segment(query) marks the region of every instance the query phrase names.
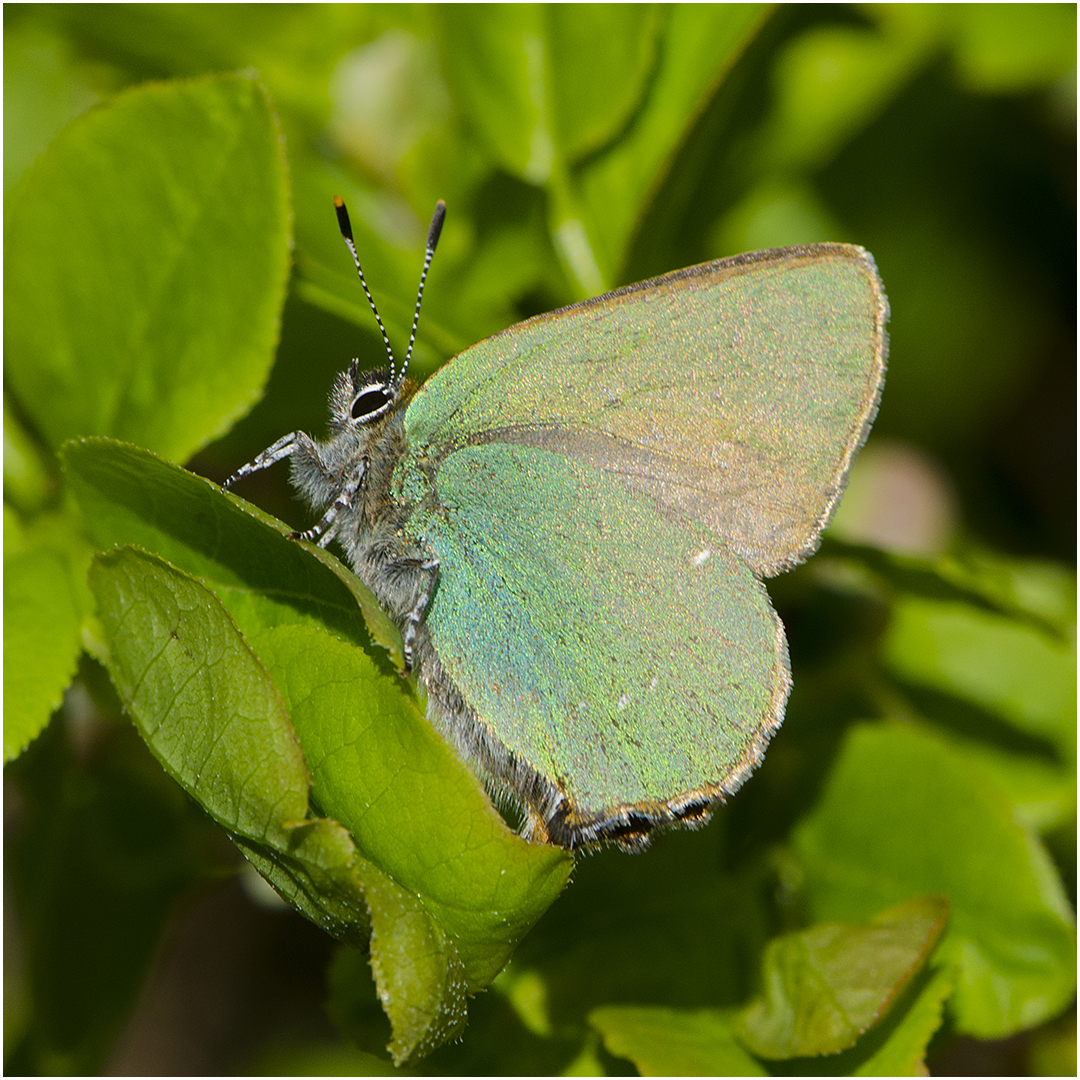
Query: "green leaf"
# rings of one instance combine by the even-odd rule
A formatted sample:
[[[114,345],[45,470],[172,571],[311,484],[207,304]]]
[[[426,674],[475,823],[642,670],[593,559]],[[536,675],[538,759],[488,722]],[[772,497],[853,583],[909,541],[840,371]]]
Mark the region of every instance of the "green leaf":
[[[973,89],[992,94],[1030,90],[1046,86],[1066,75],[1076,64],[1076,9],[1072,4],[1038,4],[1032,11],[1021,5],[972,4],[947,9],[955,28],[954,54],[961,78]]]
[[[786,173],[816,169],[829,162],[850,138],[869,124],[915,73],[928,54],[928,46],[936,43],[912,36],[884,35],[860,27],[816,26],[792,40],[776,58],[774,71],[775,103],[760,135],[761,168]]]
[[[570,867],[568,855],[556,848],[528,843],[510,832],[469,771],[400,689],[397,677],[379,672],[367,654],[316,629],[279,626],[251,640],[285,698],[313,778],[314,802],[349,829],[362,855],[386,870],[397,883],[416,896],[449,936],[461,958],[463,983],[470,993],[487,986],[504,967],[515,945],[563,889]]]
[[[151,554],[128,547],[98,555],[91,566],[90,583],[99,607],[107,651],[106,666],[123,703],[150,749],[164,767],[234,839],[245,853],[289,902],[333,934],[359,944],[365,942],[368,928],[362,896],[351,876],[354,848],[345,830],[331,820],[308,820],[309,772],[279,693],[218,600],[207,588]]]
[[[883,645],[883,660],[898,676],[913,683],[946,692],[982,706],[1025,731],[1052,741],[1071,760],[1075,759],[1076,723],[1076,646],[1025,624],[962,604],[943,602],[917,597],[900,596],[893,607],[891,623]]]
[[[454,1032],[464,1016],[464,984],[458,975],[455,949],[418,901],[377,868],[356,856],[351,838],[338,823],[324,819],[307,820],[309,774],[285,708],[271,680],[212,592],[150,554],[126,547],[97,557],[91,571],[91,586],[99,604],[109,652],[107,667],[129,714],[157,759],[235,839],[242,851],[290,903],[329,932],[360,946],[371,932],[372,967],[395,1031],[394,1054],[399,1062],[429,1049]]]
[[[656,63],[664,16],[662,5],[640,4],[627,7],[603,5],[546,5],[541,9],[545,24],[547,70],[545,74],[556,142],[561,157],[570,162],[598,149],[618,134],[639,107]]]
[[[62,702],[63,693],[74,674],[81,649],[80,632],[81,614],[68,563],[60,554],[40,547],[4,557],[4,762],[14,760],[41,731]]]
[[[1015,820],[1012,805],[987,774],[935,735],[908,723],[856,726],[848,736],[816,810],[794,831],[794,845],[804,867],[808,900],[814,919],[851,921],[869,918],[884,907],[922,894],[947,895],[951,904],[951,925],[939,951],[940,960],[957,966],[957,986],[952,1002],[958,1030],[984,1038],[1002,1037],[1050,1018],[1068,1002],[1075,987],[1075,931],[1070,908],[1050,858],[1040,842]]]
[[[941,1026],[945,1002],[954,989],[955,973],[947,967],[933,972],[929,980],[880,1047],[876,1048],[851,1074],[861,1076],[924,1076],[928,1074],[925,1062],[926,1051],[932,1037]]]
[[[620,139],[585,168],[579,182],[579,198],[587,217],[593,252],[607,282],[619,280],[633,234],[694,125],[768,15],[766,5],[742,4],[738,5],[675,5],[669,10],[659,49],[659,60],[645,101]]]
[[[99,100],[99,96],[83,76],[73,49],[54,29],[26,20],[21,24],[10,19],[4,28],[4,87],[6,103],[4,114],[4,193],[8,193],[19,178],[67,122]]]
[[[954,736],[950,740],[967,761],[985,771],[1011,802],[1016,820],[1025,827],[1041,834],[1045,834],[1075,819],[1077,787],[1075,770],[1038,756],[1007,751],[988,743]]]
[[[22,178],[7,207],[5,236],[6,376],[27,413],[53,447],[72,436],[98,433],[128,438],[180,461],[224,431],[257,400],[272,362],[288,271],[290,237],[285,169],[279,131],[264,92],[250,77],[220,76],[183,83],[150,84],[121,94],[109,104],[73,120]]]
[[[665,13],[658,5],[643,4],[621,9],[599,5],[556,7],[524,3],[479,9],[457,7],[438,12],[436,25],[441,59],[457,106],[494,159],[511,172],[537,185],[548,182],[554,170],[565,171],[572,161],[594,151],[619,134],[640,105],[657,60],[658,46]]]
[[[551,200],[552,239],[580,295],[593,294],[613,285],[639,218],[683,141],[763,17],[763,5],[672,8],[657,12],[643,5],[628,9],[593,7],[544,8],[538,5],[509,5],[474,10],[463,7],[440,9],[437,26],[441,61],[456,104],[495,162],[524,180],[547,187]],[[584,154],[587,158],[579,177],[573,167]]]
[[[210,585],[245,635],[284,623],[308,623],[364,646],[374,639],[400,659],[400,636],[388,617],[379,609],[371,592],[338,560],[320,548],[287,540],[289,528],[234,495],[223,495],[217,486],[139,448],[105,439],[85,439],[65,445],[61,454],[66,480],[86,518],[91,535],[100,548],[129,543],[153,551]]]
[[[5,393],[3,413],[3,486],[5,500],[28,514],[38,510],[44,506],[54,486],[54,482],[40,450],[16,418]]]
[[[770,942],[764,958],[764,996],[756,999],[738,1017],[734,1026],[742,1042],[757,1056],[776,1060],[836,1053],[851,1046],[888,1011],[920,969],[940,939],[948,917],[948,902],[938,897],[924,897],[891,908],[864,924],[824,923]]]
[[[465,1017],[465,994],[481,989],[497,975],[521,937],[560,892],[569,874],[570,858],[559,849],[527,844],[508,830],[468,771],[428,724],[389,667],[354,644],[368,642],[353,594],[363,586],[332,557],[283,538],[284,526],[246,511],[206,482],[139,450],[104,440],[87,440],[65,447],[67,475],[101,542],[131,540],[157,544],[213,585],[245,632],[255,654],[206,588],[160,565],[150,574],[143,555],[135,576],[110,566],[116,581],[105,621],[111,669],[120,687],[137,687],[145,697],[130,704],[146,737],[172,774],[231,832],[244,853],[293,906],[335,935],[362,947],[370,929],[376,982],[394,1028],[393,1054],[398,1062],[421,1056],[453,1033]],[[288,767],[283,774],[262,769],[252,790],[251,767],[271,745]],[[176,609],[183,612],[188,636],[184,663],[171,651]],[[332,820],[307,821],[307,769],[318,809]],[[220,757],[213,769],[194,769],[208,739]],[[179,715],[172,684],[182,683],[189,697]],[[255,709],[246,727],[237,729],[232,717]],[[294,731],[305,754],[294,761]],[[170,733],[182,714],[182,740]],[[260,833],[252,821],[277,822]],[[115,612],[126,610],[122,633]]]
[[[549,178],[555,159],[556,150],[547,95],[544,14],[539,4],[500,4],[483,8],[457,7],[436,11],[441,63],[457,108],[463,114],[492,157],[508,171],[540,185]]]
[[[309,774],[283,703],[268,675],[209,590],[150,554],[128,548],[97,556],[90,572],[90,584],[99,608],[109,650],[107,668],[123,702],[153,753],[220,825],[244,837],[284,847],[287,827],[306,818]]]
[[[642,1075],[768,1075],[759,1062],[752,1057],[734,1036],[739,1016],[731,1010],[675,1010],[657,1007],[611,1006],[593,1010],[588,1019],[603,1034],[606,1050],[617,1056],[630,1059]],[[944,1002],[953,989],[954,975],[950,969],[942,969],[916,979],[882,1022],[874,1026],[849,1050],[824,1058],[805,1058],[783,1068],[810,1075],[915,1076],[927,1074],[924,1058],[931,1038],[941,1025]]]
[[[730,1012],[715,1010],[684,1011],[657,1007],[610,1006],[592,1010],[588,1022],[602,1034],[605,1048],[614,1056],[630,1059],[642,1076],[763,1076],[769,1075],[740,1045],[732,1029]]]

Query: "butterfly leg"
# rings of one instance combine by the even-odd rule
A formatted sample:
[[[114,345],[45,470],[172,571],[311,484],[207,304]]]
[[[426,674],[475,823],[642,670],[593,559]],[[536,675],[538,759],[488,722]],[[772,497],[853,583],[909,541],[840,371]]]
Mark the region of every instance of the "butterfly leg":
[[[243,478],[253,473],[267,468],[278,461],[293,454],[297,450],[299,441],[303,434],[302,432],[292,432],[279,439],[268,448],[259,454],[254,460],[243,466],[221,484],[222,488],[227,489]]]
[[[319,522],[311,528],[301,533],[293,533],[291,538],[317,542],[319,547],[324,548],[333,540],[341,526],[339,515],[351,509],[353,498],[362,485],[366,474],[366,460],[359,468],[355,469],[341,488]]]
[[[429,605],[438,577],[440,564],[437,558],[403,560],[399,565],[400,569],[416,572],[421,582],[413,608],[405,615],[405,624],[402,634],[404,659],[406,672],[413,670],[414,650],[419,627]]]

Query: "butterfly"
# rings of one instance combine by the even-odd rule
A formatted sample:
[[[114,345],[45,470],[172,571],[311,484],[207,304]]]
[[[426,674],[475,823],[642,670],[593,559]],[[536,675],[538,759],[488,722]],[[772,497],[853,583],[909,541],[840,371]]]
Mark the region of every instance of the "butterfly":
[[[820,244],[756,252],[684,269],[525,321],[467,348],[419,387],[407,377],[423,291],[446,212],[441,201],[431,222],[408,350],[400,369],[363,275],[344,203],[335,198],[339,226],[386,344],[389,368],[362,372],[356,360],[334,381],[328,437],[321,442],[298,430],[283,437],[226,481],[224,487],[289,456],[293,484],[322,518],[299,537],[325,546],[335,539],[402,632],[405,662],[427,686],[428,719],[496,794],[520,808],[525,837],[574,849],[610,843],[641,851],[658,828],[700,825],[753,771],[782,720],[791,682],[785,633],[762,582],[810,556],[840,498],[850,466],[876,415],[886,364],[888,303],[872,257],[859,246]]]

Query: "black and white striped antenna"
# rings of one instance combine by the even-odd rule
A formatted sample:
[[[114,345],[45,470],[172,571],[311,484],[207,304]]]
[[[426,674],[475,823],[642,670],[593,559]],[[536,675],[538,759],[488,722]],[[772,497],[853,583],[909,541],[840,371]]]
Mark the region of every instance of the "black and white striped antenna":
[[[367,299],[376,319],[390,362],[390,389],[396,390],[404,379],[414,348],[417,332],[420,309],[426,281],[445,218],[446,206],[443,200],[438,200],[428,231],[424,263],[420,280],[408,347],[400,373],[395,374],[396,362],[388,335],[365,279],[353,238],[350,220],[343,200],[335,195],[334,200],[340,231],[351,255]]]

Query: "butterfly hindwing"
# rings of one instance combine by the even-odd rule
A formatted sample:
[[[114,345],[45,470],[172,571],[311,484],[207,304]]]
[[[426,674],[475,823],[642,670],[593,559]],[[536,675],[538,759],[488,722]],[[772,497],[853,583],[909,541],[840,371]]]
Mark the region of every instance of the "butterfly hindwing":
[[[789,684],[784,633],[759,580],[719,537],[698,523],[659,513],[651,501],[591,464],[530,446],[487,443],[450,453],[435,470],[435,490],[407,526],[412,539],[439,558],[439,582],[425,622],[443,667],[466,700],[508,749],[564,789],[576,813],[585,819],[627,804],[654,807],[693,790],[714,797],[737,786],[759,758],[782,714]]]

